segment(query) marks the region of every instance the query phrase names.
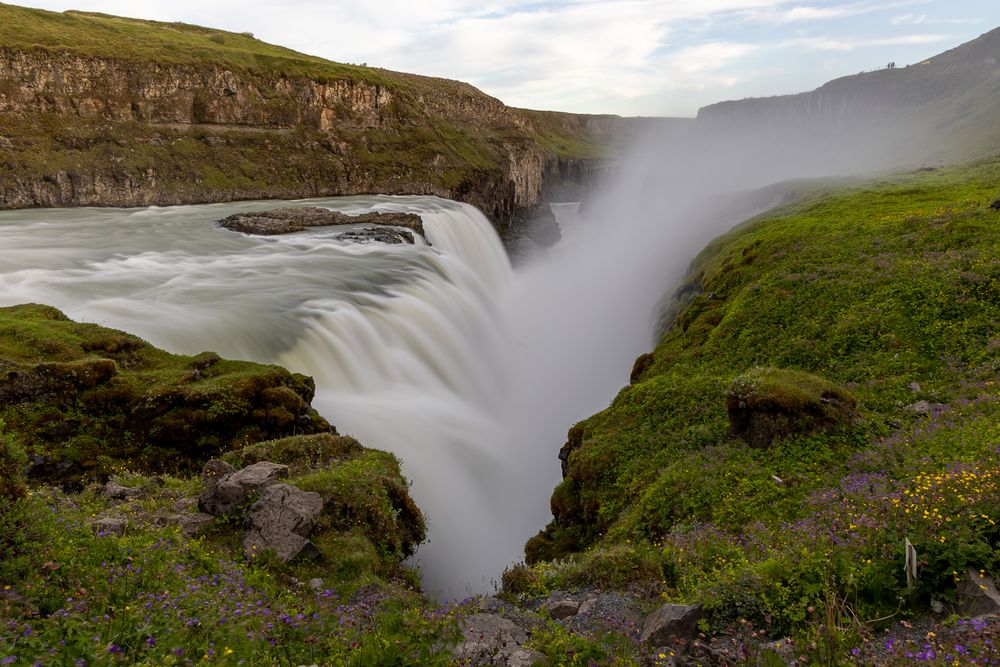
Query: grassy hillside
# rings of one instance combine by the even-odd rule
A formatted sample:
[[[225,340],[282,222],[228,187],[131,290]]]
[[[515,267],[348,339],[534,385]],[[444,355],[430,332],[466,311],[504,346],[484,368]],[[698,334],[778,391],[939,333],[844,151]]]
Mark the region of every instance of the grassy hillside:
[[[505,575],[508,592],[536,592],[568,585],[643,586],[668,600],[704,603],[710,630],[721,631],[745,619],[771,636],[813,632],[824,623],[817,610],[837,611],[836,624],[860,630],[850,619],[885,625],[927,608],[931,598],[952,602],[968,568],[1000,576],[1000,214],[988,206],[1000,196],[1000,160],[963,167],[905,174],[849,189],[818,190],[793,204],[751,220],[711,243],[693,262],[687,283],[678,290],[679,313],[653,352],[638,359],[632,385],[622,390],[608,409],[576,425],[569,434],[566,477],[552,494],[553,523],[526,546],[531,569],[516,568]],[[911,590],[904,575],[904,537],[915,546],[921,571]],[[770,442],[751,439],[744,427],[748,413],[777,434]]]
[[[391,79],[371,68],[336,63],[257,40],[252,35],[227,32],[178,22],[167,23],[76,11],[57,13],[0,3],[0,45],[14,49],[69,53],[86,57],[109,58],[138,63],[157,62],[168,64],[203,65],[212,64],[245,71],[266,71],[293,76],[304,76],[321,80],[355,78],[391,86]]]
[[[402,563],[426,537],[425,525],[394,455],[366,448],[350,437],[339,436],[310,407],[312,380],[273,366],[223,360],[211,352],[192,357],[168,354],[126,333],[71,321],[51,306],[23,305],[0,310],[0,665],[188,664],[314,664],[444,664],[447,641],[456,635],[451,609],[438,609],[418,593],[418,576]],[[243,528],[261,492],[255,489],[231,511],[200,514],[199,495],[214,482],[211,474],[196,474],[210,456],[220,456],[237,469],[264,461],[288,467],[281,482],[318,495],[323,505],[305,531],[313,548],[308,554],[284,564],[268,549],[247,556]],[[216,477],[226,465],[215,461]]]

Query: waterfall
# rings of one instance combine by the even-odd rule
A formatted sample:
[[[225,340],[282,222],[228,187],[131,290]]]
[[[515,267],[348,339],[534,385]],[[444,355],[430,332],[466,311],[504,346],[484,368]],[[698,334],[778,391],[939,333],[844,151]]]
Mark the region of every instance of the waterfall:
[[[356,213],[368,210],[410,211],[422,215],[429,244],[398,246],[346,243],[335,239],[336,230],[322,228],[282,237],[250,237],[217,228],[213,222],[233,212],[271,208],[274,201],[127,210],[107,209],[39,210],[0,213],[0,305],[34,301],[55,305],[74,318],[127,330],[171,351],[190,354],[209,349],[227,356],[283,365],[317,380],[316,408],[342,431],[367,445],[396,452],[413,484],[412,493],[428,518],[429,540],[415,555],[429,589],[447,598],[484,590],[506,564],[519,558],[524,540],[544,523],[545,501],[530,519],[508,516],[520,489],[519,466],[497,442],[511,384],[509,335],[502,306],[512,280],[510,264],[491,224],[474,207],[431,197],[377,197],[323,198],[302,202]],[[542,456],[554,462],[559,442],[551,442]],[[551,484],[534,495],[549,493]]]

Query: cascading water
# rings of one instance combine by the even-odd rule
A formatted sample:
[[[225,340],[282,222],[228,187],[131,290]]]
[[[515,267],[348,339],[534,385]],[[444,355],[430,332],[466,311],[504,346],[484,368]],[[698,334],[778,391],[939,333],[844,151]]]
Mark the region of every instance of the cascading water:
[[[495,447],[511,384],[510,349],[501,304],[510,287],[512,269],[490,223],[473,207],[431,197],[357,197],[303,201],[352,213],[375,209],[417,212],[422,216],[430,245],[395,246],[352,244],[335,239],[339,229],[317,229],[282,237],[250,237],[220,229],[212,222],[234,212],[272,208],[274,201],[134,210],[94,209],[20,211],[0,213],[0,305],[34,301],[58,306],[72,317],[130,331],[174,352],[193,353],[208,349],[229,356],[279,364],[314,376],[318,384],[314,405],[340,429],[369,445],[391,450],[401,457],[416,499],[428,516],[430,541],[416,555],[430,589],[450,597],[480,590],[509,562],[518,558],[523,541],[544,522],[545,499],[554,479],[530,493],[539,506],[527,514],[519,479],[522,462],[510,457],[513,448]],[[554,461],[558,441],[538,456]]]

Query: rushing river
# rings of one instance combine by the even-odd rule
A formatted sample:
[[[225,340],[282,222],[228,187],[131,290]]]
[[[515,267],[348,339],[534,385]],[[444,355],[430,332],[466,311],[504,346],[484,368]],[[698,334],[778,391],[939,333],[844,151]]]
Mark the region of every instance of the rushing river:
[[[315,407],[342,432],[399,455],[429,524],[429,540],[415,556],[430,590],[451,598],[489,589],[505,566],[521,558],[524,541],[548,521],[548,496],[558,479],[557,453],[569,425],[602,405],[623,380],[628,363],[617,365],[611,381],[586,390],[593,396],[567,411],[555,392],[574,398],[580,389],[559,389],[582,379],[565,373],[575,365],[572,339],[540,346],[546,337],[558,337],[561,294],[539,301],[538,285],[518,285],[500,241],[485,217],[471,206],[431,197],[370,196],[296,201],[356,213],[372,210],[416,212],[423,217],[429,243],[410,245],[358,244],[334,238],[343,228],[320,228],[285,236],[253,237],[221,229],[214,222],[232,213],[285,205],[269,201],[161,208],[32,210],[0,212],[0,306],[34,301],[54,305],[74,318],[129,331],[173,352],[191,354],[211,349],[225,356],[279,364],[316,378]],[[564,223],[573,218],[576,206],[556,207]],[[515,309],[530,316],[512,318]]]

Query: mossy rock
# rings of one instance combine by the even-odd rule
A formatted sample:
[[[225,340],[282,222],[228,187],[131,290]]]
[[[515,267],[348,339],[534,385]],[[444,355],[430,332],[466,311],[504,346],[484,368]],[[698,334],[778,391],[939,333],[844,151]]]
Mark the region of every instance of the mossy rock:
[[[766,448],[778,441],[797,434],[812,434],[835,427],[850,425],[857,416],[857,401],[845,390],[831,382],[815,375],[793,370],[765,367],[754,369],[734,379],[726,395],[726,405],[732,436],[743,440],[754,448]]]
[[[0,414],[12,439],[30,455],[85,470],[90,477],[101,479],[118,466],[156,473],[196,470],[208,459],[236,446],[299,434],[331,432],[331,426],[309,406],[316,387],[311,379],[276,366],[225,360],[209,352],[192,357],[170,354],[126,333],[91,324],[75,323],[55,308],[34,304],[0,308]]]
[[[323,513],[318,521],[314,532],[333,531],[363,535],[370,541],[386,564],[393,564],[413,554],[416,548],[426,537],[426,526],[421,512],[409,494],[409,484],[401,473],[399,460],[390,453],[359,448],[345,459],[291,480],[294,485],[304,490],[319,493],[324,503]]]
[[[361,454],[365,450],[358,441],[348,436],[342,436],[331,433],[322,433],[310,435],[296,436],[256,443],[243,448],[226,453],[221,459],[239,469],[261,461],[269,461],[289,466],[291,475],[297,475],[325,468],[333,464]]]

